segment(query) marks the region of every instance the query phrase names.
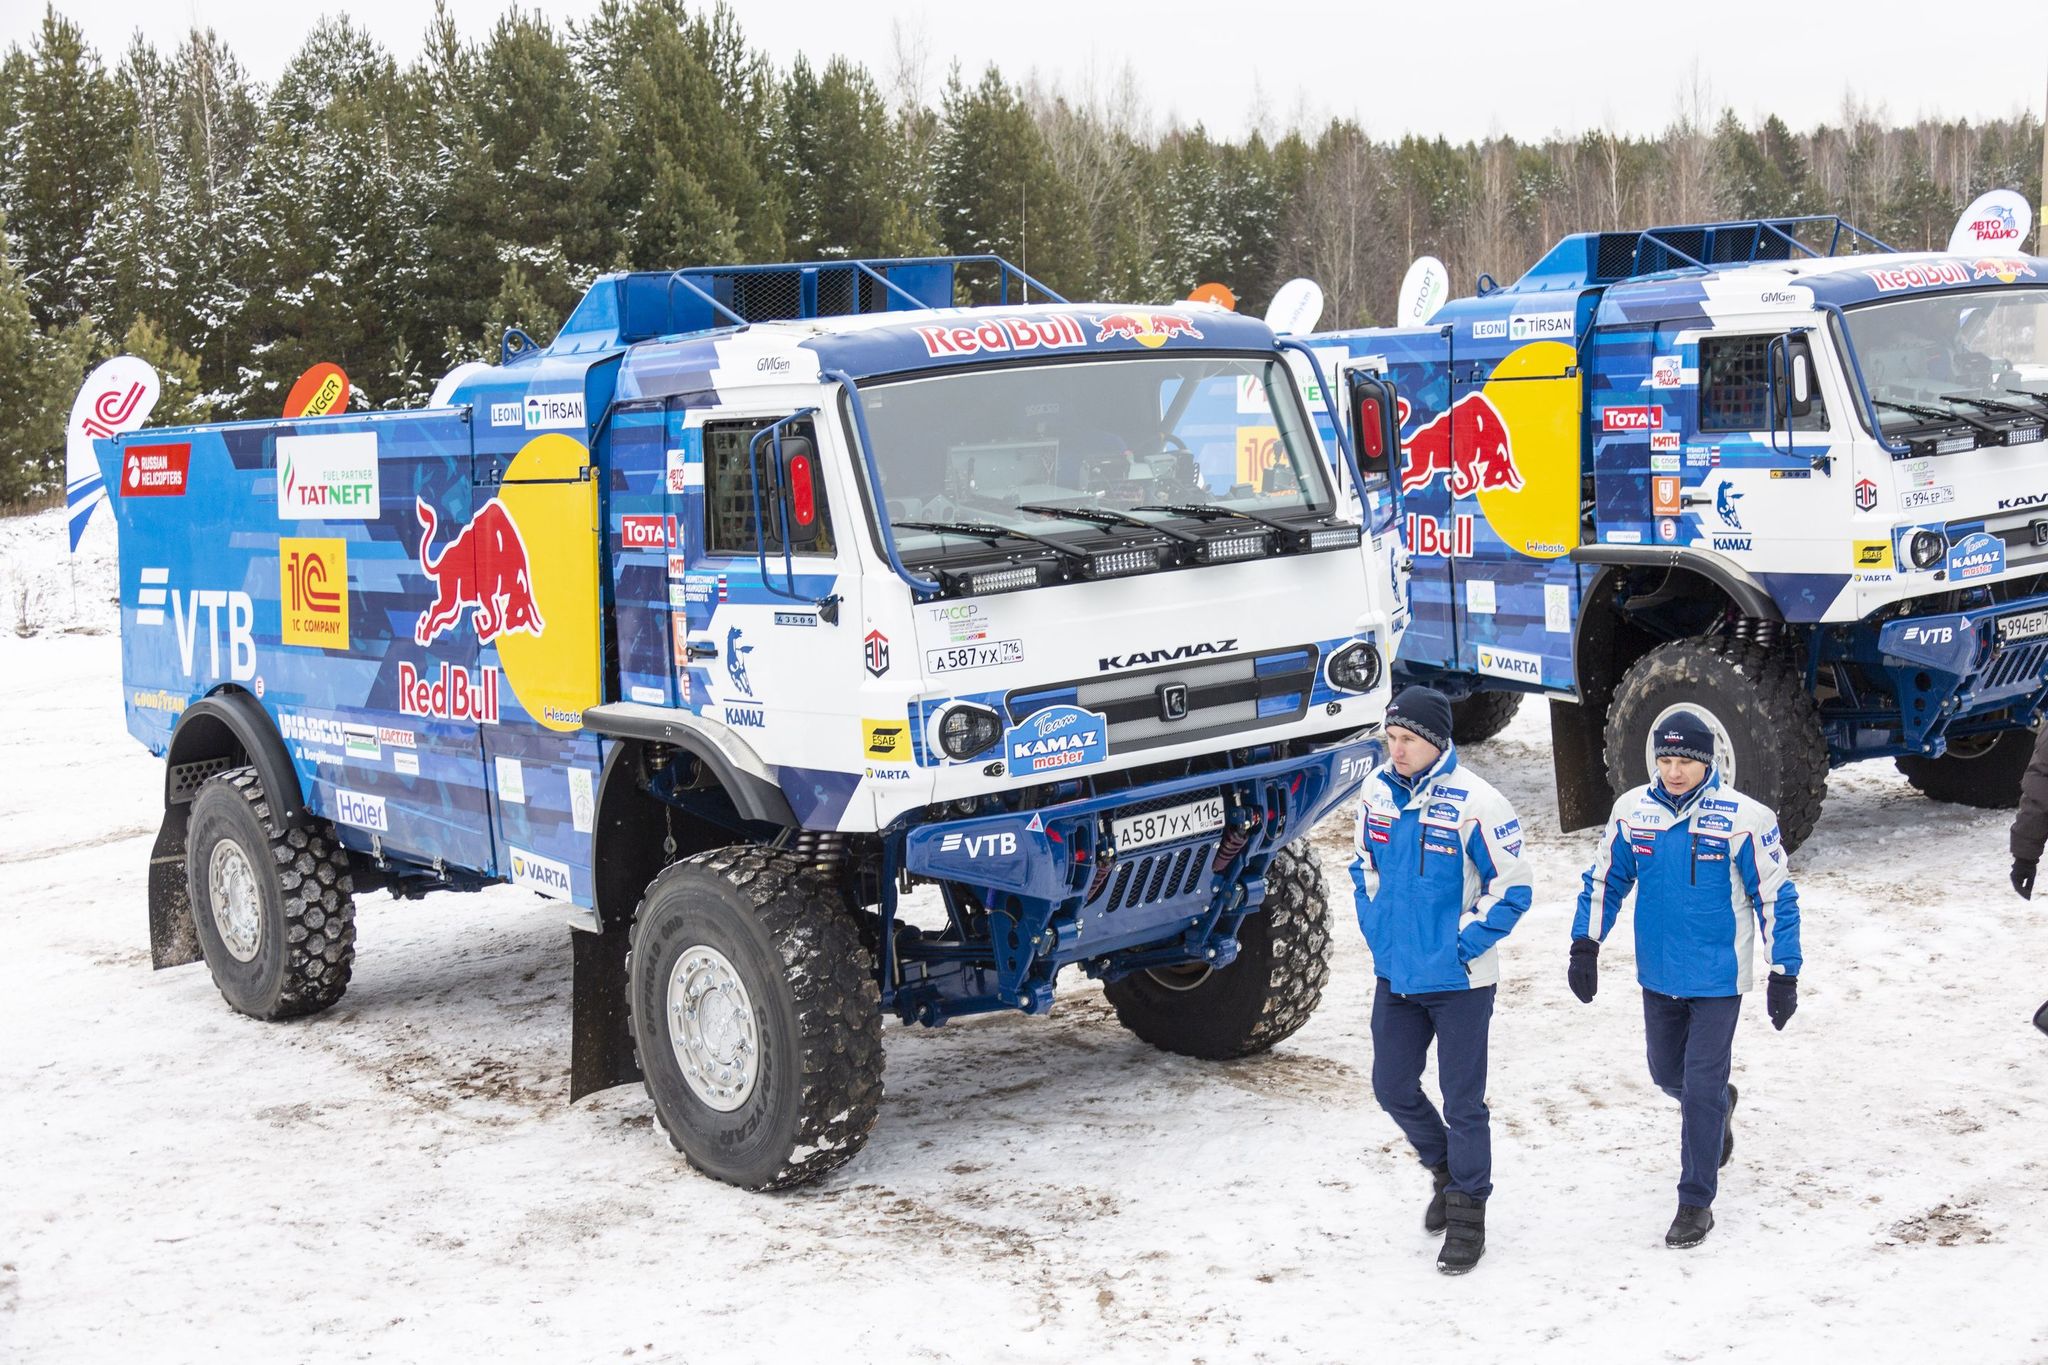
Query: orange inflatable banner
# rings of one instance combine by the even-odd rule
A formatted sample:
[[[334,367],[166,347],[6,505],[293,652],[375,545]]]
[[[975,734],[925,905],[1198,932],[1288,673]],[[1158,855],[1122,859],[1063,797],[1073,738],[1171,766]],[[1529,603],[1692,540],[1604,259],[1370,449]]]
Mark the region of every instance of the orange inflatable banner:
[[[345,411],[349,394],[349,380],[338,364],[323,362],[311,367],[300,377],[289,392],[283,412],[284,418],[314,417]]]

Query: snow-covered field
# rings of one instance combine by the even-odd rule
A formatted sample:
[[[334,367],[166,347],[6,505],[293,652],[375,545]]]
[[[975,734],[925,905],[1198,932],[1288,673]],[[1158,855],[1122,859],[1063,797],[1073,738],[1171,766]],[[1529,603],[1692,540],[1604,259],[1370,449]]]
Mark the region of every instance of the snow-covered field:
[[[887,1099],[868,1150],[823,1185],[771,1198],[699,1178],[662,1142],[637,1088],[567,1104],[569,944],[559,908],[512,889],[405,905],[364,899],[354,985],[337,1009],[305,1022],[265,1026],[228,1011],[202,966],[150,971],[143,882],[160,803],[161,769],[122,730],[116,641],[109,627],[109,554],[81,569],[74,598],[51,516],[0,524],[0,713],[6,717],[0,808],[0,1360],[1097,1360],[1592,1360],[2048,1361],[2048,1042],[2026,1022],[2048,987],[2048,910],[2020,903],[2005,885],[2004,819],[1926,803],[1882,764],[1836,774],[1819,832],[1793,859],[1807,918],[1801,1013],[1776,1035],[1755,998],[1737,1036],[1741,1141],[1704,1248],[1670,1253],[1660,1242],[1675,1203],[1677,1108],[1648,1084],[1626,932],[1605,953],[1603,994],[1580,1007],[1563,981],[1570,909],[1591,836],[1556,833],[1542,708],[1467,756],[1515,801],[1530,827],[1539,901],[1510,941],[1492,1045],[1496,1178],[1486,1262],[1468,1279],[1439,1277],[1418,1222],[1427,1180],[1369,1096],[1368,955],[1346,922],[1322,1009],[1272,1055],[1221,1067],[1161,1055],[1122,1032],[1092,984],[1070,984],[1048,1021],[1002,1016],[929,1030],[889,1027]],[[1346,832],[1333,821],[1316,836],[1340,886]],[[19,639],[11,613],[23,590],[42,630]]]

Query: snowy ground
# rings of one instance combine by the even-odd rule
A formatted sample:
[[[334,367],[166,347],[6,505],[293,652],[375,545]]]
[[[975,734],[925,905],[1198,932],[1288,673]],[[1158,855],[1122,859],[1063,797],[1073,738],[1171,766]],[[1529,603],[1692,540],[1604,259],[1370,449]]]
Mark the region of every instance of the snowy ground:
[[[1602,996],[1582,1008],[1563,981],[1571,901],[1591,836],[1556,834],[1541,708],[1468,757],[1510,795],[1531,828],[1539,901],[1508,944],[1491,1079],[1497,1179],[1485,1264],[1463,1281],[1438,1276],[1418,1221],[1427,1181],[1369,1095],[1368,956],[1347,924],[1321,1011],[1269,1057],[1217,1067],[1161,1055],[1124,1034],[1091,984],[1074,981],[1047,1020],[1006,1017],[888,1033],[888,1095],[868,1150],[823,1185],[776,1198],[744,1194],[697,1176],[667,1149],[637,1088],[567,1104],[569,951],[559,909],[512,889],[414,904],[362,901],[355,982],[339,1007],[309,1022],[264,1026],[228,1011],[202,966],[149,970],[143,887],[161,771],[121,728],[116,638],[60,631],[107,623],[105,573],[71,605],[47,518],[0,524],[0,579],[44,586],[36,638],[0,631],[5,786],[0,788],[0,1359],[750,1360],[759,1359],[1353,1361],[1474,1347],[1470,1360],[1697,1360],[1701,1358],[2048,1361],[2048,1043],[2026,1020],[2048,988],[2048,918],[2006,888],[2003,819],[1927,804],[1880,764],[1836,774],[1820,830],[1794,860],[1806,916],[1802,1010],[1780,1035],[1753,1001],[1737,1038],[1741,1141],[1705,1248],[1674,1254],[1660,1244],[1675,1201],[1677,1108],[1648,1085],[1625,932],[1608,948]],[[1344,830],[1319,832],[1326,871],[1341,880]]]

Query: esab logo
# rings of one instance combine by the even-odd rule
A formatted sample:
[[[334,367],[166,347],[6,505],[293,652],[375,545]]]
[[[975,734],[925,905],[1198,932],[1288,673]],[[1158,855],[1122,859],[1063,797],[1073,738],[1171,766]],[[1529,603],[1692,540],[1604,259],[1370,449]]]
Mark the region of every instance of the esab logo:
[[[282,537],[279,543],[281,644],[347,650],[350,646],[347,582],[346,541],[338,538],[306,538]]]
[[[1893,564],[1891,543],[1887,540],[1854,541],[1853,565],[1861,569],[1890,569]]]
[[[900,721],[862,719],[863,754],[866,758],[887,761],[907,761],[912,756],[907,723]]]

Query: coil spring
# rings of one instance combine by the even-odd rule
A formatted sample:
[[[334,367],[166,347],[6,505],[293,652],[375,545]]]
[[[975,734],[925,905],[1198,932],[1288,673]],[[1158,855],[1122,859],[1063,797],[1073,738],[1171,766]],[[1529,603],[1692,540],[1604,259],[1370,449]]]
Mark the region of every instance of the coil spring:
[[[797,830],[787,845],[817,871],[829,874],[837,872],[846,858],[846,836],[840,832]]]
[[[1766,648],[1776,648],[1783,635],[1784,627],[1782,622],[1748,617],[1737,617],[1730,628],[1730,635],[1738,642],[1753,643]]]

